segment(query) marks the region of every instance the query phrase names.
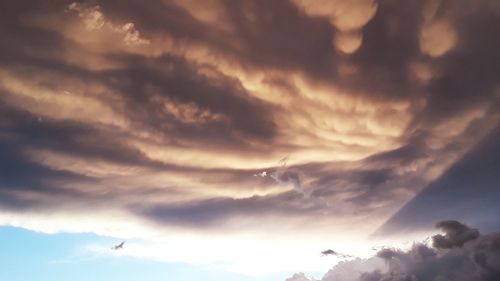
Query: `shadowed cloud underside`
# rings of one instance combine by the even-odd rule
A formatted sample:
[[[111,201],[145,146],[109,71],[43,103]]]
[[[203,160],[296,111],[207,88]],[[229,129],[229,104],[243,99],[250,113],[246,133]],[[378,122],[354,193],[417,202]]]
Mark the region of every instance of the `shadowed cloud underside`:
[[[492,1],[374,1],[370,0],[336,1],[185,1],[167,0],[137,1],[63,1],[23,0],[0,2],[0,223],[46,232],[92,232],[126,239],[131,237],[159,242],[203,247],[205,262],[226,262],[232,270],[250,272],[259,264],[263,271],[289,269],[299,265],[332,240],[341,245],[350,238],[368,243],[368,237],[390,218],[408,209],[408,217],[419,216],[409,207],[450,176],[456,181],[452,167],[466,161],[466,170],[483,169],[481,162],[464,157],[487,136],[497,143],[499,111],[500,5]],[[160,254],[151,247],[132,253],[161,260],[200,263],[196,253]],[[237,247],[227,247],[212,256],[208,253],[226,242],[235,244],[248,240],[249,255],[241,258]],[[447,220],[454,215],[472,225],[492,220],[480,211],[469,219],[450,209]],[[490,185],[467,191],[474,193],[484,187],[497,196],[498,179],[491,177]],[[305,266],[310,270],[324,269],[327,260]],[[258,259],[269,245],[275,247],[268,259]],[[281,260],[273,269],[268,261]],[[330,245],[344,254],[351,251]],[[417,229],[422,222],[416,218],[414,225]],[[364,254],[361,245],[355,254]]]

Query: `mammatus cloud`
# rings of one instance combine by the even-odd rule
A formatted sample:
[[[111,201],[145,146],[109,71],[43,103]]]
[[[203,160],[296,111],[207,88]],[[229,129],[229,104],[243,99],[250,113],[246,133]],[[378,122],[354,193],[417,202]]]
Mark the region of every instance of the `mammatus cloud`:
[[[92,232],[118,237],[194,243],[209,250],[214,241],[245,241],[254,255],[242,257],[230,246],[209,262],[227,261],[239,269],[285,270],[312,258],[320,261],[310,264],[313,268],[330,266],[316,253],[327,244],[341,252],[352,252],[339,247],[357,241],[356,245],[370,244],[368,236],[403,206],[438,178],[499,124],[498,51],[500,47],[500,7],[495,1],[396,1],[249,1],[184,1],[152,0],[64,1],[23,0],[0,2],[0,196],[0,223],[44,231]],[[177,250],[166,261],[198,261],[199,257]],[[271,262],[264,261],[258,247],[261,243],[276,250]],[[289,156],[286,165],[275,164],[284,154]],[[110,225],[102,214],[117,218]],[[287,245],[264,244],[273,239]],[[319,245],[304,244],[313,237]],[[165,252],[150,255],[165,258]],[[348,242],[331,245],[331,240]]]
[[[497,280],[500,276],[500,234],[496,233],[480,235],[478,231],[456,221],[442,221],[436,225],[445,232],[444,237],[440,234],[433,236],[433,247],[423,242],[416,242],[409,250],[402,250],[391,248],[382,249],[374,257],[366,259],[358,259],[342,262],[332,268],[321,280],[326,281],[408,281],[447,280],[468,281],[472,280],[485,281]],[[296,274],[292,280],[311,280],[302,275]],[[441,239],[447,239],[444,248]],[[449,245],[453,243],[454,249]]]
[[[308,14],[314,16],[323,16],[327,18],[330,23],[336,30],[334,37],[332,41],[333,45],[340,53],[351,54],[357,51],[360,47],[362,43],[363,33],[363,27],[375,16],[377,9],[377,5],[376,1],[370,0],[342,1],[331,1],[326,3],[322,2],[305,0],[297,0],[293,2],[303,9]]]

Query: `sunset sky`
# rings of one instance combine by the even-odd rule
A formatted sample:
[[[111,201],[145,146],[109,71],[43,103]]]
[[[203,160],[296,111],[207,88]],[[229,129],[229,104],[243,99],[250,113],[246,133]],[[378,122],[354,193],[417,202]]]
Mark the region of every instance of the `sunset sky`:
[[[500,281],[500,234],[500,169],[500,1],[490,0],[96,0],[80,1],[44,0],[0,1],[0,269],[0,280],[17,281],[211,280],[342,281],[462,281],[447,271],[450,257],[475,257],[460,264],[464,281]],[[427,258],[434,259],[434,271],[427,271]],[[321,252],[329,248],[338,254],[322,256]],[[110,249],[125,240],[124,249]]]

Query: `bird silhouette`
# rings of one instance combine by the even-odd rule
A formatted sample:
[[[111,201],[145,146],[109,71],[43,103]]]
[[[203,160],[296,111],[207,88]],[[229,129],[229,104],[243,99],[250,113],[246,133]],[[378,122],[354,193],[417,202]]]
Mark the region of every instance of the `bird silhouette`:
[[[322,255],[325,256],[329,255],[336,256],[342,258],[349,258],[354,256],[350,255],[339,253],[333,250],[329,249],[326,250],[321,252]]]
[[[112,250],[116,250],[123,249],[123,247],[125,243],[125,241],[120,242],[122,243],[116,245],[111,248]]]

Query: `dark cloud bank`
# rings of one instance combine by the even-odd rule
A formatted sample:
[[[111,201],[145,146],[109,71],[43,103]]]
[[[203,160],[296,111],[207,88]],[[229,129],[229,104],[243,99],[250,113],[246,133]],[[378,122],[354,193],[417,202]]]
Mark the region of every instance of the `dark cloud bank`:
[[[337,51],[331,41],[341,34],[325,17],[310,15],[291,1],[220,1],[220,26],[203,22],[193,16],[196,12],[170,1],[76,1],[83,7],[98,7],[102,17],[116,25],[131,21],[140,34],[161,50],[164,42],[154,39],[168,37],[178,45],[204,48],[219,61],[201,63],[185,54],[168,50],[156,53],[144,46],[128,51],[105,40],[98,46],[81,42],[64,28],[82,20],[77,12],[67,10],[72,1],[23,1],[0,2],[0,69],[18,79],[14,85],[0,85],[0,209],[24,211],[43,205],[66,212],[60,198],[87,206],[91,199],[99,198],[107,208],[123,208],[142,218],[164,224],[204,228],[217,227],[233,218],[248,217],[257,225],[261,216],[274,215],[291,218],[302,217],[310,222],[328,220],[334,216],[319,216],[325,208],[340,217],[360,214],[367,220],[384,220],[426,186],[433,177],[425,178],[437,166],[446,167],[497,125],[499,108],[500,38],[500,5],[494,1],[440,1],[431,19],[423,19],[424,1],[378,0],[377,11],[362,29],[363,42],[357,51],[349,55]],[[429,219],[452,217],[489,225],[498,220],[498,142],[500,134],[491,134],[488,143],[478,145],[490,148],[472,157],[466,157],[455,167],[426,189],[386,224],[396,226],[388,232],[429,225]],[[220,158],[236,155],[248,159],[283,151],[335,144],[342,150],[370,149],[360,144],[346,143],[353,137],[380,138],[367,122],[374,121],[376,129],[395,120],[397,111],[381,102],[407,102],[410,121],[394,137],[382,136],[399,147],[343,163],[317,161],[316,154],[277,176],[277,181],[312,197],[298,196],[285,187],[279,192],[257,194],[250,192],[257,187],[268,187],[275,183],[271,178],[251,177],[255,173],[272,168],[262,165],[261,169],[234,168],[228,164],[224,169],[212,167],[210,161],[186,162],[184,166],[153,159],[155,153],[148,154],[133,145],[138,137],[130,133],[143,132],[156,136],[144,144],[154,142],[166,150],[203,148],[202,152],[215,151]],[[251,73],[264,73],[266,78],[289,90],[285,98],[296,98],[301,95],[315,97],[314,88],[302,90],[287,79],[297,73],[312,84],[335,85],[335,90],[343,90],[354,105],[342,109],[347,117],[334,123],[360,119],[338,142],[315,135],[315,128],[305,131],[288,128],[296,112],[290,112],[290,118],[278,119],[288,106],[270,103],[244,86],[246,77],[236,71],[224,72],[220,61],[229,62]],[[204,190],[207,183],[218,183],[222,189],[248,190],[245,197],[220,192],[174,203],[142,200],[152,190],[167,197],[170,191],[162,178],[156,186],[137,186],[122,192],[112,180],[120,177],[94,178],[79,171],[67,171],[65,165],[50,167],[27,156],[27,152],[35,149],[61,153],[92,162],[99,160],[128,167],[183,173],[185,179],[196,179],[196,191]],[[124,116],[125,128],[94,122],[88,115],[77,120],[50,114],[40,123],[37,102],[19,102],[27,95],[21,86],[35,80],[40,89],[54,92],[53,99],[73,84],[97,84],[116,95],[113,99],[99,96],[91,90],[83,90],[77,96],[91,97]],[[448,23],[437,39],[454,34],[453,46],[438,56],[421,51],[421,29],[430,23]],[[364,119],[356,115],[358,99],[373,103],[374,116]],[[92,56],[120,66],[92,68],[81,62]],[[195,122],[188,122],[181,112],[164,109],[167,102],[174,108],[194,111]],[[311,136],[317,137],[318,142],[285,142],[290,137]],[[50,29],[36,20],[45,17],[59,19]],[[425,69],[421,82],[411,70],[414,64]],[[86,30],[81,37],[113,35]],[[306,113],[308,120],[321,112],[319,106]],[[97,183],[93,189],[74,188],[82,183]],[[131,193],[137,195],[124,207],[122,198]],[[181,180],[170,184],[182,190]],[[327,133],[343,134],[331,127]],[[329,122],[330,111],[321,118]],[[478,244],[486,238],[482,236],[472,244]],[[442,260],[439,252],[432,259]],[[291,105],[305,101],[297,98]]]
[[[426,229],[436,219],[445,219],[449,217],[454,217],[466,222],[472,223],[485,231],[498,231],[500,227],[499,215],[500,189],[500,150],[498,143],[500,136],[500,127],[491,133],[472,150],[446,172],[442,177],[431,184],[402,208],[376,232],[380,235],[386,235],[399,234],[420,229]]]
[[[442,229],[443,233],[432,236],[432,246],[422,242],[416,243],[408,250],[402,250],[391,248],[382,249],[374,257],[367,259],[358,258],[353,260],[340,262],[324,275],[321,281],[496,281],[500,280],[500,233],[480,234],[478,230],[469,227],[457,221],[452,220],[438,222],[435,226]],[[310,280],[304,274],[298,273],[286,281],[305,281]]]

